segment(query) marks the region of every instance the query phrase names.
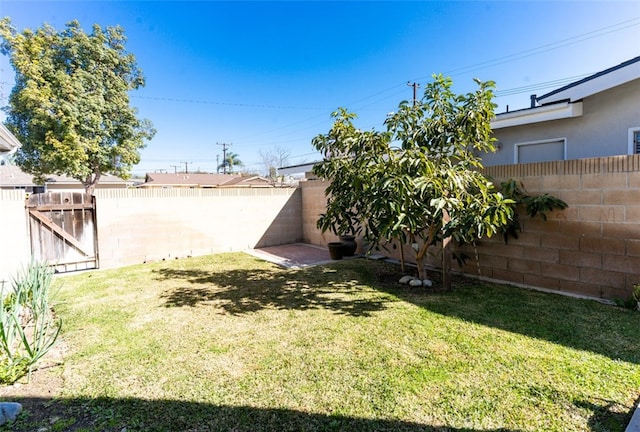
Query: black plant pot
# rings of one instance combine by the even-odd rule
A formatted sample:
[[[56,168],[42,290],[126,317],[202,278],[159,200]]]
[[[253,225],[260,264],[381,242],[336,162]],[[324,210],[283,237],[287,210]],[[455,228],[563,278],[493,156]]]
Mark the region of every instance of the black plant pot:
[[[339,240],[343,243],[344,243],[344,251],[343,256],[347,257],[352,256],[354,256],[357,248],[357,244],[355,240],[355,236],[351,235],[342,235],[344,236],[339,236]]]
[[[344,254],[345,244],[342,242],[330,242],[329,244],[328,242],[328,247],[331,259],[334,260],[339,260],[343,258]]]

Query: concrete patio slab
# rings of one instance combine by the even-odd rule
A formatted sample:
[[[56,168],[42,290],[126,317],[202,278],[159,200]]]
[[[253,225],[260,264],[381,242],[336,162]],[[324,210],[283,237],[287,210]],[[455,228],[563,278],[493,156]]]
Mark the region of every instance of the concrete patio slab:
[[[247,250],[246,252],[254,256],[277,264],[287,268],[302,268],[327,263],[331,261],[328,249],[318,246],[300,243],[281,245]]]

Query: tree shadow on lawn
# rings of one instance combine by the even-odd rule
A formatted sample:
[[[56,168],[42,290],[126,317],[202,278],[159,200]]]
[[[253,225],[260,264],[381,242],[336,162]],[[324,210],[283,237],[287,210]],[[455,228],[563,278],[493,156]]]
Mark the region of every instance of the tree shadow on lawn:
[[[109,432],[132,431],[176,432],[183,431],[249,431],[253,432],[272,431],[370,431],[443,432],[480,432],[480,429],[438,426],[396,420],[356,418],[347,416],[310,413],[287,409],[258,408],[245,406],[224,406],[188,401],[99,398],[64,398],[58,399],[36,398],[15,398],[11,400],[23,404],[24,410],[15,423],[0,427],[0,431],[31,432],[36,430],[93,431]],[[518,432],[513,429],[481,429],[485,432]]]
[[[353,277],[353,273],[318,267],[313,269],[287,270],[234,269],[225,271],[183,270],[164,268],[155,271],[158,280],[184,280],[190,285],[167,289],[161,295],[167,307],[194,307],[201,304],[211,304],[227,313],[236,315],[255,312],[266,308],[288,310],[328,309],[336,313],[354,316],[368,316],[373,312],[385,309],[385,304],[393,300],[390,296],[363,286]]]
[[[583,300],[510,286],[483,282],[461,276],[453,276],[453,290],[442,292],[439,272],[429,272],[434,284],[433,288],[413,288],[396,283],[401,275],[399,264],[364,260],[349,260],[327,265],[297,270],[232,269],[227,271],[183,270],[164,268],[155,271],[159,280],[187,281],[189,285],[166,290],[162,295],[168,307],[181,307],[213,304],[225,313],[244,314],[267,308],[290,310],[328,309],[340,314],[355,316],[368,316],[374,312],[384,310],[389,303],[400,300],[408,302],[433,312],[582,350],[593,352],[614,359],[640,364],[640,340],[637,336],[637,330],[640,326],[640,314],[589,300]]]
[[[400,274],[398,265],[382,262],[376,273],[376,287],[401,299],[436,313],[562,345],[568,347],[600,354],[612,359],[640,364],[640,339],[636,331],[640,326],[640,313],[608,305],[592,300],[578,299],[557,294],[543,292],[506,285],[485,282],[454,274],[451,291],[442,291],[440,274],[435,271],[429,272],[434,284],[432,289],[406,287],[397,283]]]

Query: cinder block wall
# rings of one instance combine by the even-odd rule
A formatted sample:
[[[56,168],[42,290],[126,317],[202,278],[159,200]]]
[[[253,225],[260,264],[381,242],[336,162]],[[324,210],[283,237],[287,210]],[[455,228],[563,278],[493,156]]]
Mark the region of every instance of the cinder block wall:
[[[105,268],[144,262],[221,252],[243,250],[249,248],[298,242],[302,240],[301,207],[301,192],[292,188],[212,189],[175,189],[131,190],[96,190],[100,268]]]
[[[478,262],[473,259],[476,251],[470,245],[461,249],[472,258],[461,271],[468,274],[511,283],[603,298],[628,298],[633,284],[640,283],[640,155],[631,155],[566,161],[487,167],[484,171],[498,183],[513,178],[521,181],[530,194],[548,193],[564,200],[570,205],[568,209],[550,214],[547,221],[521,216],[523,230],[518,239],[511,239],[506,246],[502,238],[484,239],[477,244]],[[325,183],[319,181],[309,181],[302,184],[303,202],[303,237],[306,242],[323,245],[329,238],[320,234],[315,225],[316,216],[323,211]],[[408,262],[412,257],[411,252],[405,249],[405,256]],[[429,263],[436,266],[439,259],[435,258]],[[390,256],[399,257],[397,250]]]
[[[0,227],[0,289],[4,281],[10,281],[17,271],[27,265],[30,259],[30,248],[28,232],[28,227],[25,206],[26,194],[21,190],[0,190],[0,220],[2,225]]]

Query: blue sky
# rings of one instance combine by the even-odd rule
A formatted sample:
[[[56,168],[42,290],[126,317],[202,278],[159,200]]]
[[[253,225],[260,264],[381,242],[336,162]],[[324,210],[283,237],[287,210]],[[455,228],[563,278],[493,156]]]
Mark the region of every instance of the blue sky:
[[[389,2],[287,1],[283,2],[149,1],[60,1],[0,0],[0,16],[9,16],[18,30],[37,27],[46,22],[61,30],[66,22],[76,18],[88,32],[94,22],[104,26],[121,25],[128,38],[127,49],[135,55],[146,78],[146,87],[131,94],[131,104],[139,109],[139,115],[152,121],[158,133],[142,152],[142,161],[132,172],[138,175],[159,170],[215,171],[217,158],[222,156],[221,143],[229,143],[250,172],[263,169],[259,152],[273,151],[277,147],[288,150],[291,165],[318,159],[310,142],[315,135],[327,132],[331,124],[330,113],[342,106],[358,114],[357,125],[363,129],[382,128],[386,114],[395,110],[401,100],[413,97],[407,82],[416,82],[424,86],[435,72],[451,76],[457,93],[474,90],[473,77],[497,82],[497,112],[528,107],[530,93],[540,95],[565,84],[640,55],[640,1],[555,1],[437,2],[433,1]],[[0,105],[5,105],[13,83],[13,71],[6,58],[0,58]]]

